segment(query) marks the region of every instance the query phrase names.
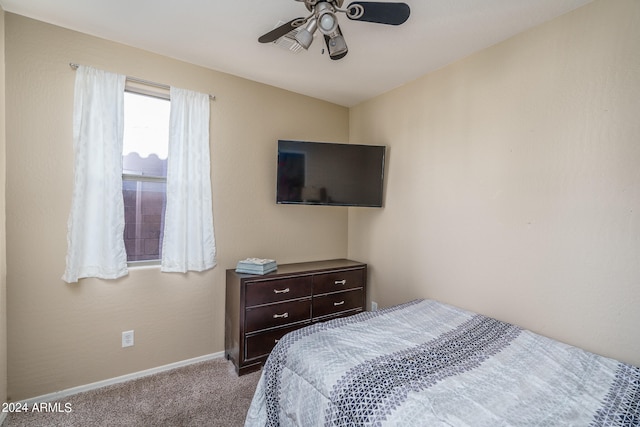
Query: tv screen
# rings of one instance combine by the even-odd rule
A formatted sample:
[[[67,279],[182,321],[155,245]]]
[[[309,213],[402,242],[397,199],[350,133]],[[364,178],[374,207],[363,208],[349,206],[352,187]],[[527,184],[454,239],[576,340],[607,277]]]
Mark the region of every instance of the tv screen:
[[[383,197],[383,183],[385,156],[385,146],[279,140],[278,145],[277,184],[277,204],[299,204],[343,206],[382,207]]]

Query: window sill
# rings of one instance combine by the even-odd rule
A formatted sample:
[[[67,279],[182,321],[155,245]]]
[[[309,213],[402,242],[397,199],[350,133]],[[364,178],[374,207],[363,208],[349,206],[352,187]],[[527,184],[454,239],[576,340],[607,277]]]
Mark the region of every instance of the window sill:
[[[151,268],[160,267],[161,265],[161,261],[159,260],[148,260],[146,261],[133,261],[127,262],[127,267],[132,269],[143,268]]]

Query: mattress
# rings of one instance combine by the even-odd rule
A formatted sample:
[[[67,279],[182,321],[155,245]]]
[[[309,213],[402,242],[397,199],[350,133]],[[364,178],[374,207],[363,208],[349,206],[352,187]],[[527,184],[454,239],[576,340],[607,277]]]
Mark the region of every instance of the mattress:
[[[547,426],[561,425],[584,426],[640,426],[640,368],[576,348],[495,319],[431,300],[417,300],[379,311],[362,313],[308,326],[288,334],[279,341],[266,362],[246,419],[246,426]]]

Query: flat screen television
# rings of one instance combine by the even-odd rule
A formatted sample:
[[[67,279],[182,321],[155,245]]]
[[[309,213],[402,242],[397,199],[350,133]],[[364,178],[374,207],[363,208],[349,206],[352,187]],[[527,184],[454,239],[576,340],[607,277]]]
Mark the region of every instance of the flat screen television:
[[[276,201],[280,204],[294,204],[340,206],[383,207],[383,189],[386,146],[280,140],[278,140],[277,182]]]

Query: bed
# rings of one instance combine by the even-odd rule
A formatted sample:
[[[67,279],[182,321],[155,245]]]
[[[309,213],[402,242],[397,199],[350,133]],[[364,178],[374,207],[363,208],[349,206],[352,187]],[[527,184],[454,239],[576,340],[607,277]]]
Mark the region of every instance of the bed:
[[[560,425],[583,426],[640,426],[640,368],[594,354],[544,337],[510,324],[431,300],[417,300],[375,312],[368,312],[312,325],[290,333],[279,341],[266,362],[247,416],[245,426],[545,426]]]

